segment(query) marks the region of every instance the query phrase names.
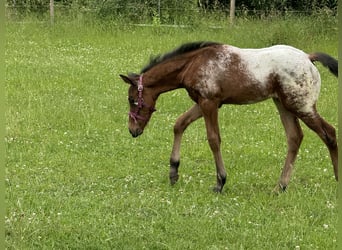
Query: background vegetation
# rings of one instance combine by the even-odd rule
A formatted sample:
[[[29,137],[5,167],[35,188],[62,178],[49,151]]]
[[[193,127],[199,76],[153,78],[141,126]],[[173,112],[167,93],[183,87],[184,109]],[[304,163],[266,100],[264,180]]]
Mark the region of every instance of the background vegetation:
[[[335,249],[337,232],[336,184],[327,150],[316,135],[303,126],[305,136],[287,193],[276,196],[271,192],[278,179],[286,152],[285,134],[272,100],[249,106],[223,106],[220,111],[223,156],[228,174],[228,181],[222,195],[213,194],[210,188],[215,182],[215,170],[211,152],[207,144],[203,120],[196,122],[186,132],[183,141],[179,183],[171,188],[168,178],[168,163],[173,139],[172,130],[175,119],[193,104],[183,89],[161,95],[158,101],[157,109],[143,135],[136,139],[130,137],[127,127],[127,87],[117,75],[129,72],[139,72],[151,55],[166,52],[185,42],[199,40],[213,40],[241,47],[263,47],[281,43],[292,45],[308,52],[323,51],[337,57],[337,18],[328,11],[321,11],[312,16],[298,16],[291,14],[278,16],[239,18],[234,26],[226,27],[225,22],[215,16],[198,20],[185,28],[171,28],[156,24],[151,27],[132,26],[115,20],[105,21],[80,14],[74,16],[60,15],[53,26],[48,18],[32,15],[8,18],[6,40],[6,180],[6,212],[5,223],[6,249]],[[337,79],[317,63],[322,79],[322,86],[318,109],[324,118],[337,128]],[[211,26],[222,26],[227,28],[211,28]]]
[[[157,20],[161,23],[166,24],[193,24],[195,19],[211,16],[214,14],[226,19],[229,14],[229,0],[192,0],[188,1],[178,0],[105,0],[54,0],[55,4],[56,12],[63,16],[86,15],[86,18],[94,18],[116,20],[117,22],[144,23],[150,23]],[[304,15],[311,15],[323,10],[331,12],[332,16],[337,14],[337,0],[277,0],[273,1],[263,0],[236,0],[236,15],[245,17],[248,16],[255,16],[264,17],[270,15],[282,15],[295,12]],[[49,11],[49,4],[50,0],[7,0],[7,8],[10,13],[22,16],[34,14],[41,17],[47,15]]]

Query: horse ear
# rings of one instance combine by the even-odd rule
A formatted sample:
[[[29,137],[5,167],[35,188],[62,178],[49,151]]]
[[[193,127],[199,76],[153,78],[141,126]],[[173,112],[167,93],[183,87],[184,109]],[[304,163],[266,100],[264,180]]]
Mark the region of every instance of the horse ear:
[[[120,75],[121,78],[124,82],[129,84],[134,85],[133,82],[133,80],[129,78],[129,77],[124,75]]]
[[[120,74],[121,79],[125,82],[132,85],[136,85],[136,84],[133,78],[132,78],[128,76],[122,75]]]

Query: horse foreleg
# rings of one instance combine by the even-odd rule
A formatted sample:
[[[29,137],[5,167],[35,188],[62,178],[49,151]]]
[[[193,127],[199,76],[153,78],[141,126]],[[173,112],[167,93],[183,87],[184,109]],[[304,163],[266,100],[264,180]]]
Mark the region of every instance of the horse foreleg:
[[[223,187],[226,181],[226,173],[220,149],[221,140],[220,135],[218,121],[218,106],[215,102],[208,100],[202,100],[200,105],[203,115],[205,122],[207,133],[207,138],[212,152],[215,160],[217,179],[217,184],[214,188],[214,192],[222,192]]]
[[[288,148],[285,163],[280,177],[279,182],[274,191],[278,193],[279,189],[284,192],[288,185],[291,175],[293,169],[293,165],[295,160],[298,153],[299,148],[303,138],[303,133],[301,128],[299,122],[298,118],[292,113],[284,108],[284,106],[276,99],[274,99],[274,103],[275,103],[279,112],[282,123],[284,127],[287,139]]]
[[[181,115],[177,120],[174,126],[174,140],[173,147],[170,159],[170,171],[169,178],[170,176],[170,181],[172,185],[176,183],[179,177],[178,173],[178,169],[180,162],[180,149],[182,136],[186,128],[193,122],[202,117],[202,113],[197,103],[195,105],[191,107],[188,111]]]

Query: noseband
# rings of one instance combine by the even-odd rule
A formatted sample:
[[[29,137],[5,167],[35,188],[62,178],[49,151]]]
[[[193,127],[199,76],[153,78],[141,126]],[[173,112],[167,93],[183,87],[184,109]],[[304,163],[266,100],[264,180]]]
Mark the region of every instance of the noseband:
[[[141,74],[139,78],[138,85],[138,94],[137,107],[135,111],[134,111],[129,112],[129,117],[133,119],[136,124],[138,120],[147,121],[149,120],[153,112],[157,111],[156,110],[154,107],[149,105],[145,103],[142,96],[143,88],[143,74]],[[149,113],[146,117],[138,114],[143,107],[145,107],[149,109]]]

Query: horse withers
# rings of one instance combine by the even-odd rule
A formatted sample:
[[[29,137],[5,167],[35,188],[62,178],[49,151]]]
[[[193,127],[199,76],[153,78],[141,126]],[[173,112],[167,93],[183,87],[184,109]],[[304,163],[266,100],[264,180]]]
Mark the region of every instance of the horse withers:
[[[197,42],[185,44],[170,52],[152,59],[148,65],[143,68],[139,74],[120,75],[124,82],[129,83],[128,98],[130,107],[128,128],[132,136],[136,137],[142,134],[154,111],[159,94],[184,87],[195,104],[178,118],[174,126],[174,141],[170,161],[170,184],[176,183],[179,177],[178,172],[180,161],[180,148],[182,136],[186,128],[193,122],[202,117],[204,118],[207,134],[207,138],[216,164],[217,182],[214,191],[221,192],[226,181],[226,174],[220,148],[221,141],[218,120],[218,109],[224,104],[251,104],[272,98],[278,110],[286,133],[288,150],[280,178],[275,190],[284,191],[288,185],[293,167],[303,136],[299,121],[300,119],[323,140],[329,151],[334,171],[335,179],[338,180],[338,150],[335,129],[318,114],[316,107],[321,85],[320,75],[314,64],[315,61],[319,61],[331,71],[334,75],[338,77],[338,61],[325,53],[314,53],[308,54],[291,46],[279,45],[258,49],[243,49],[228,45],[212,42]]]

